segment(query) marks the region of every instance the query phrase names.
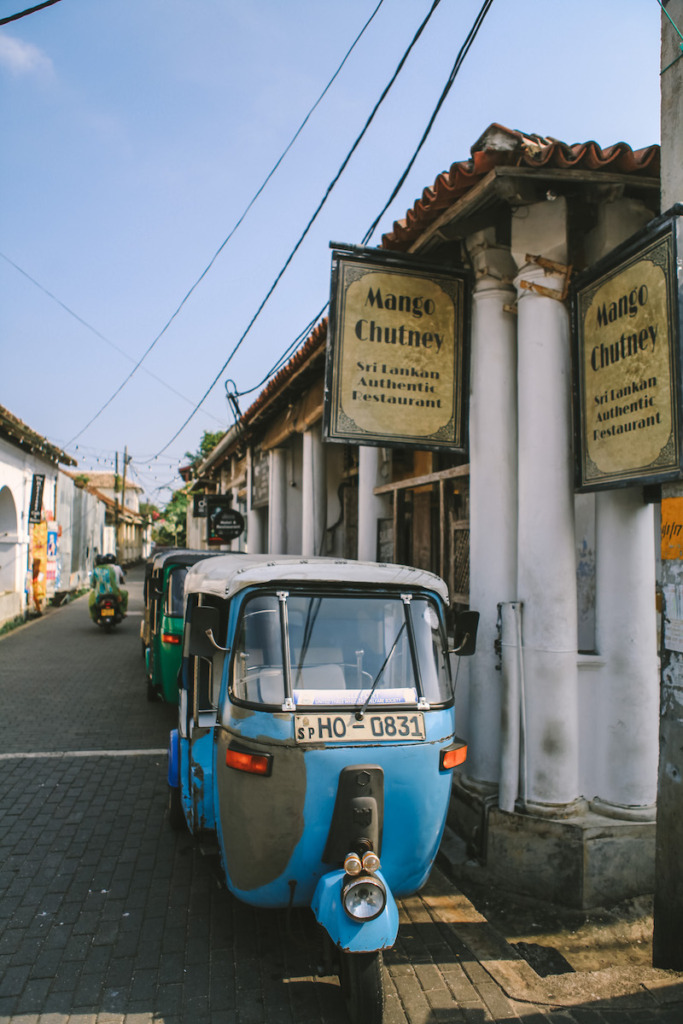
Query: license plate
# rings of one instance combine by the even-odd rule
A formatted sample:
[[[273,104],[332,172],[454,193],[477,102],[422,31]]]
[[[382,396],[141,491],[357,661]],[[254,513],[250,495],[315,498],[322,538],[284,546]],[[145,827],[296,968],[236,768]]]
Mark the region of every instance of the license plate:
[[[101,611],[101,616],[104,617],[115,616],[115,610],[108,608],[102,608]]]
[[[420,712],[411,713],[366,713],[360,721],[356,720],[355,713],[333,713],[299,714],[295,715],[295,736],[298,743],[305,744],[336,743],[370,743],[419,741],[425,739],[424,715]]]

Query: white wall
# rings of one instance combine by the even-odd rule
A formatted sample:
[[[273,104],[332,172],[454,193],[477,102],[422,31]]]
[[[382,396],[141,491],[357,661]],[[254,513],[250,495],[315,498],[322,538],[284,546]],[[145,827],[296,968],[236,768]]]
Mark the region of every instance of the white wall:
[[[55,488],[58,468],[53,464],[0,439],[0,492],[4,492],[2,503],[5,525],[0,530],[7,535],[0,538],[0,571],[1,587],[5,594],[0,606],[0,624],[24,612],[26,607],[25,583],[28,567],[29,525],[28,521],[33,474],[37,473],[45,476],[43,496],[43,515],[47,510],[54,514]]]

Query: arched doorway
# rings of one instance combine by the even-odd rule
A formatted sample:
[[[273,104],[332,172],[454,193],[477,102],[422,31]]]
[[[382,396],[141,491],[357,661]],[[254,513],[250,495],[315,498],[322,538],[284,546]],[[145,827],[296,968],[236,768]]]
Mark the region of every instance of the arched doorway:
[[[8,591],[13,592],[16,588],[16,573],[17,559],[19,555],[17,510],[12,492],[8,486],[2,486],[0,490],[0,594]]]

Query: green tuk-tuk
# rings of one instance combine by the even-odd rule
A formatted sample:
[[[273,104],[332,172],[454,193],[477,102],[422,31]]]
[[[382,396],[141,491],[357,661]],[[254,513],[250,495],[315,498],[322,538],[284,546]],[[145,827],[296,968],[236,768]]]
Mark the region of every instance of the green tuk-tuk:
[[[213,557],[222,552],[215,552],[185,549],[170,549],[153,556],[150,576],[146,582],[146,613],[148,641],[146,651],[147,685],[147,699],[152,702],[160,698],[167,703],[178,704],[178,673],[181,664],[184,615],[184,582],[189,567],[204,559]]]

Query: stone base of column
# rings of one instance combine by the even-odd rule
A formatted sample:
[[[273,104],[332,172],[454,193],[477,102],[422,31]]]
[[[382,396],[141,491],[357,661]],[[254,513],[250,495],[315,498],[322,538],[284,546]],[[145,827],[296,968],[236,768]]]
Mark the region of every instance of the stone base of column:
[[[622,820],[638,822],[655,822],[657,809],[655,804],[647,806],[631,806],[618,804],[595,797],[589,803],[590,810],[605,817]]]
[[[585,813],[589,808],[588,802],[581,797],[568,803],[558,804],[548,804],[529,801],[522,805],[521,801],[517,801],[516,809],[522,813],[535,817],[554,820],[562,820],[574,818]]]
[[[654,821],[632,821],[607,817],[589,810],[569,818],[548,818],[520,812],[509,813],[499,810],[494,799],[483,800],[472,795],[456,779],[447,823],[466,843],[468,856],[479,861],[475,870],[476,878],[518,893],[567,906],[582,909],[604,906],[654,891],[656,825]],[[467,873],[467,865],[459,864],[456,869]]]

